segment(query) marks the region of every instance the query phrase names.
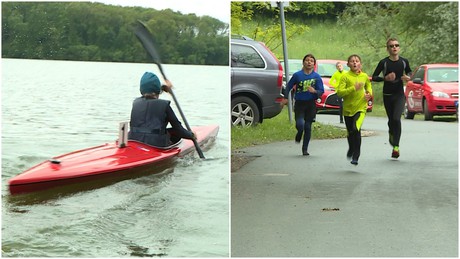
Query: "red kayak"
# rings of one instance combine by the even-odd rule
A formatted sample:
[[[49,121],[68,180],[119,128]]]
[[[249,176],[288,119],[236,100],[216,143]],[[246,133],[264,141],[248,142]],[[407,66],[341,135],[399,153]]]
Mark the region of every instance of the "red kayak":
[[[134,169],[143,168],[151,168],[161,164],[174,158],[181,157],[189,153],[194,151],[195,147],[193,141],[184,139],[172,146],[164,149],[154,147],[135,141],[128,141],[119,146],[121,139],[112,143],[108,143],[98,146],[80,150],[54,157],[35,166],[14,177],[9,180],[9,189],[11,194],[23,193],[37,191],[67,184],[85,181],[106,176],[129,172]],[[197,136],[197,143],[201,146],[205,145],[211,141],[214,141],[219,129],[218,125],[191,127]]]

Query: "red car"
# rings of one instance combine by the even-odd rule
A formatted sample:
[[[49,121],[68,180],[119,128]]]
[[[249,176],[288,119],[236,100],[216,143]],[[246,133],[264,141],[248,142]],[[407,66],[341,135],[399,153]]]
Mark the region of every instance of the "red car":
[[[404,111],[404,117],[407,119],[413,119],[415,114],[423,112],[425,120],[432,120],[434,115],[456,115],[458,102],[458,64],[425,64],[418,67],[413,74],[410,80],[407,84],[405,88],[406,103]]]
[[[332,76],[337,70],[336,66],[337,62],[342,63],[344,70],[348,72],[349,68],[347,65],[347,61],[341,60],[333,60],[319,59],[316,64],[315,71],[319,73],[322,78],[324,87],[324,92],[320,99],[318,97],[316,104],[317,110],[339,110],[339,100],[337,95],[336,95],[334,87],[330,85],[329,81]],[[371,99],[368,103],[367,111],[370,112],[372,111],[373,103]]]
[[[346,61],[340,60],[317,60],[315,70],[321,77],[323,81],[324,91],[323,95],[319,98],[318,98],[316,102],[316,106],[318,111],[323,110],[339,110],[339,101],[338,97],[335,92],[335,88],[331,86],[329,82],[333,74],[337,71],[336,67],[336,63],[338,62],[342,63],[344,70],[348,72],[349,68]]]

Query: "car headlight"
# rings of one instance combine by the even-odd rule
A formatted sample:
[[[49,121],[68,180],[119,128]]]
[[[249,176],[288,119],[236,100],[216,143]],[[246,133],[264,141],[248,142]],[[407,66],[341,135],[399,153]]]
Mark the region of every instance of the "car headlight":
[[[432,91],[432,96],[442,98],[449,98],[449,95],[446,93],[438,91],[434,91],[433,93]]]

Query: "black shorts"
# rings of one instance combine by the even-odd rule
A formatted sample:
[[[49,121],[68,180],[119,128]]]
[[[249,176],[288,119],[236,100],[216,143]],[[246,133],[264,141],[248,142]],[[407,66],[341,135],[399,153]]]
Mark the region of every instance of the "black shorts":
[[[315,100],[310,100],[306,101],[300,100],[296,100],[295,103],[294,108],[295,118],[296,120],[302,118],[306,121],[309,121],[314,122],[316,117],[316,104]]]

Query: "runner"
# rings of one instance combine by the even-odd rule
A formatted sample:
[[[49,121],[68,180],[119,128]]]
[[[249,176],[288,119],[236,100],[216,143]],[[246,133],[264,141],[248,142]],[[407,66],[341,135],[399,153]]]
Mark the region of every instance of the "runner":
[[[400,152],[399,148],[402,129],[401,122],[401,116],[404,110],[405,97],[404,92],[404,86],[403,82],[407,82],[410,78],[412,72],[408,60],[400,56],[399,57],[400,45],[397,39],[391,37],[387,42],[387,49],[389,56],[381,60],[378,64],[372,76],[372,81],[379,82],[384,81],[383,90],[383,99],[384,105],[388,119],[389,135],[389,142],[393,148],[391,156],[393,158],[397,158],[400,156]],[[383,72],[383,77],[378,76]]]
[[[337,70],[332,76],[329,82],[331,86],[335,88],[336,89],[339,83],[342,76],[346,71],[343,70],[343,65],[339,62],[337,62],[336,65]],[[339,103],[339,119],[340,123],[344,123],[343,118],[343,102],[342,98],[339,97],[338,99]]]
[[[336,90],[338,96],[343,98],[343,114],[347,130],[347,137],[349,148],[347,152],[347,158],[351,160],[351,164],[358,165],[358,160],[360,156],[361,140],[361,127],[364,120],[367,109],[367,104],[370,99],[372,99],[372,86],[367,74],[362,71],[361,58],[357,55],[351,55],[348,59],[347,65],[350,67],[350,71],[343,75]]]
[[[315,120],[316,116],[316,106],[315,102],[317,98],[323,94],[324,90],[322,79],[318,73],[314,71],[314,69],[316,62],[316,58],[311,54],[307,54],[303,59],[303,69],[294,73],[288,83],[284,94],[285,98],[281,104],[282,105],[287,104],[289,95],[294,86],[296,86],[294,99],[295,99],[294,109],[297,133],[295,137],[295,142],[300,143],[303,134],[302,154],[305,156],[309,156],[308,147],[311,136],[312,124]]]

